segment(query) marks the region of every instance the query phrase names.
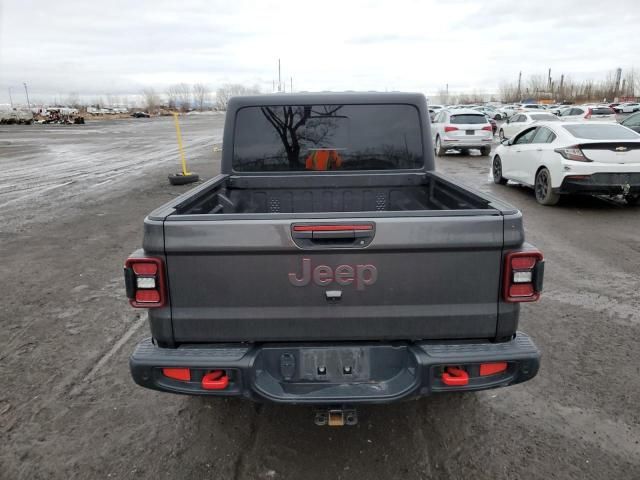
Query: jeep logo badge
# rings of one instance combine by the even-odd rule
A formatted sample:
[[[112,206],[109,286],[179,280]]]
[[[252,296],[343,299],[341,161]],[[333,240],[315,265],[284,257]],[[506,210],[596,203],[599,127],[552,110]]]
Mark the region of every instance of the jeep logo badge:
[[[349,265],[339,265],[334,268],[327,265],[317,265],[312,270],[311,259],[307,258],[302,258],[302,271],[298,274],[292,272],[288,274],[289,281],[293,285],[299,287],[307,286],[312,281],[319,286],[327,286],[334,282],[342,286],[354,284],[357,290],[362,291],[367,286],[373,285],[376,281],[378,276],[377,268],[373,265],[369,264]]]

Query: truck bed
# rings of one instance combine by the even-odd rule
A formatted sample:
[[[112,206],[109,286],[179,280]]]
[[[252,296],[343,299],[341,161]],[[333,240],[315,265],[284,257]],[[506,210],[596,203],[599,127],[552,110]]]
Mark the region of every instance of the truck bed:
[[[341,176],[301,175],[240,177],[220,176],[207,184],[200,190],[183,199],[175,208],[176,215],[226,214],[272,214],[358,212],[396,212],[442,210],[492,210],[489,201],[457,186],[438,176],[430,173],[399,175],[366,175],[362,174]]]

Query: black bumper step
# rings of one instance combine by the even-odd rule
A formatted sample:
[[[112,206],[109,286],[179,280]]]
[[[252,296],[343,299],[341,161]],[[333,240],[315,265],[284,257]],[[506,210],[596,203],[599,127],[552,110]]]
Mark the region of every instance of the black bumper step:
[[[410,342],[331,344],[325,343],[292,343],[252,345],[187,345],[176,349],[160,348],[148,338],[139,343],[130,359],[132,376],[139,385],[153,389],[183,394],[241,396],[255,400],[282,403],[331,404],[350,403],[386,403],[406,398],[437,392],[479,390],[504,386],[527,381],[535,376],[539,367],[540,353],[528,335],[518,332],[515,338],[505,343],[449,342]],[[229,379],[228,386],[223,390],[210,391],[203,388],[199,380],[210,370],[222,370]],[[469,373],[468,383],[462,386],[449,386],[442,381],[443,372],[450,367],[460,367]],[[162,368],[189,368],[192,373],[190,381],[174,380],[163,375]],[[500,373],[484,376],[479,375],[480,364],[506,362],[507,368]]]

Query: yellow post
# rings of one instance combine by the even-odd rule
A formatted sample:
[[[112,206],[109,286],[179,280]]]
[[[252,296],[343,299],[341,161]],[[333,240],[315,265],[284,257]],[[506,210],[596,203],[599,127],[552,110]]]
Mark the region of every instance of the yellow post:
[[[176,131],[178,146],[180,154],[182,167],[182,173],[184,176],[191,175],[187,170],[186,160],[184,152],[182,143],[181,132],[178,119],[178,113],[174,112],[173,114]]]

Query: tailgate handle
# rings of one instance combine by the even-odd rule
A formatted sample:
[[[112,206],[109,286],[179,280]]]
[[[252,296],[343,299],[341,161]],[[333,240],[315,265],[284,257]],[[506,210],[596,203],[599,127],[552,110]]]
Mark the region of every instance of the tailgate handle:
[[[375,234],[374,224],[370,223],[364,223],[350,224],[298,224],[292,225],[292,236],[294,240],[301,240],[306,243],[315,244],[324,244],[328,241],[334,240],[343,245],[347,244],[362,245],[372,239]]]

